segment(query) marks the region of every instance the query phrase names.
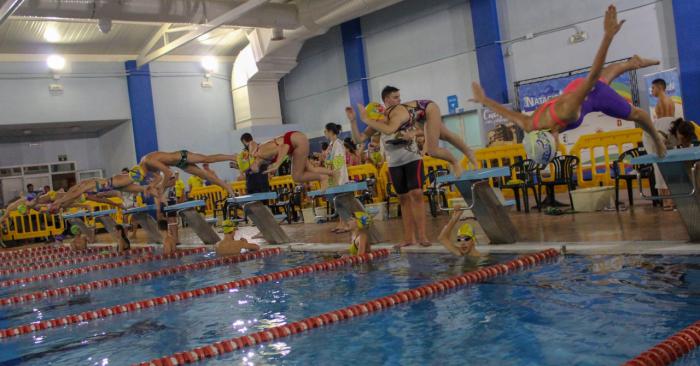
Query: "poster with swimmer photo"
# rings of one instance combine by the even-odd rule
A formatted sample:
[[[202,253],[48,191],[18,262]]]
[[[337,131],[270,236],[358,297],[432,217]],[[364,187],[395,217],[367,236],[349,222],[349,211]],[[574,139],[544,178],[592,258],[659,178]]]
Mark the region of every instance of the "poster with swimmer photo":
[[[484,107],[479,111],[484,140],[483,142],[485,147],[509,145],[517,144],[521,142],[524,134],[522,130],[510,121],[486,107]],[[505,104],[504,107],[511,109],[513,108],[510,104]]]
[[[644,75],[646,90],[649,100],[649,109],[653,119],[657,119],[655,111],[658,101],[658,99],[652,95],[652,84],[655,79],[663,79],[666,83],[666,93],[674,103],[675,107],[675,117],[684,117],[683,110],[680,80],[678,70],[674,68],[646,75]]]

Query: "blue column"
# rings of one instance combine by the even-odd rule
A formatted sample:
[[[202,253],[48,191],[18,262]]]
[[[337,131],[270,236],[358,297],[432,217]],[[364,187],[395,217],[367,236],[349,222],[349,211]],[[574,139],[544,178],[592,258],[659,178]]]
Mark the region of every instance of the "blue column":
[[[137,70],[136,61],[125,61],[125,67],[127,75],[127,81],[132,120],[134,139],[137,161],[150,152],[158,150],[158,146],[156,126],[149,65],[143,66]]]
[[[680,77],[683,102],[684,115],[686,119],[700,122],[700,42],[698,42],[698,34],[700,34],[700,1],[694,0],[672,0],[673,7],[677,46],[679,61]]]
[[[505,69],[501,45],[495,42],[500,41],[499,23],[496,0],[471,0],[470,3],[478,66],[480,83],[489,97],[501,103],[508,103],[508,92]]]
[[[341,32],[344,52],[350,102],[350,106],[356,109],[357,103],[368,104],[370,99],[369,96],[366,71],[364,49],[360,19],[357,18],[341,24]],[[366,125],[358,119],[358,127],[362,132],[366,127]]]

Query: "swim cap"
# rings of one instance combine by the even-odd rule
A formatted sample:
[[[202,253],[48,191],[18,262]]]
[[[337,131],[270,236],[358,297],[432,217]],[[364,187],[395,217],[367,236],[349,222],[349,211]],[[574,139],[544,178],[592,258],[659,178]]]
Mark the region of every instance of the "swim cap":
[[[556,154],[556,141],[554,137],[550,132],[542,130],[529,132],[524,136],[523,143],[528,158],[533,160],[538,164],[545,165],[552,161]]]
[[[28,209],[26,205],[22,204],[21,204],[17,207],[17,211],[22,215],[26,214]]]
[[[70,231],[73,235],[77,235],[82,232],[81,231],[80,228],[76,225],[72,225],[70,229]]]
[[[52,190],[47,193],[50,200],[50,201],[54,201],[55,200],[57,196],[57,192]]]
[[[357,225],[359,229],[363,229],[369,226],[371,219],[369,215],[366,212],[360,211],[354,213],[354,215]]]
[[[365,107],[366,111],[369,118],[375,120],[383,120],[385,119],[384,112],[384,107],[380,104],[376,102],[371,102]]]
[[[142,182],[144,179],[146,175],[145,171],[138,165],[136,165],[129,170],[129,175],[131,179],[135,182]]]
[[[237,226],[233,221],[229,220],[224,220],[221,225],[223,229],[224,234],[228,234],[232,233],[236,230]]]
[[[474,238],[474,236],[473,229],[471,225],[467,223],[465,223],[458,229],[457,236],[457,241],[468,241]]]

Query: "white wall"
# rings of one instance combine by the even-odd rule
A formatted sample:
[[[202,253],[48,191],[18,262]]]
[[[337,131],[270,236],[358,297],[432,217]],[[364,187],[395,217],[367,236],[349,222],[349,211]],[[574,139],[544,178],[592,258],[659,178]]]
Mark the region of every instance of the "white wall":
[[[344,109],[349,103],[345,62],[340,27],[336,26],[332,28],[325,34],[306,41],[298,56],[298,65],[280,81],[281,98],[284,124],[297,124],[302,131],[307,133],[311,136],[319,136],[327,122],[342,122],[346,121]]]
[[[102,150],[101,169],[104,169],[105,175],[110,176],[118,174],[124,166],[128,168],[136,164],[136,156],[134,143],[133,130],[131,121],[127,121],[101,135],[98,139],[99,144]]]
[[[468,110],[474,106],[466,101],[471,97],[471,81],[479,79],[475,53],[473,32],[469,2],[462,0],[433,0],[428,7],[425,1],[408,0],[361,18],[363,35],[365,42],[370,94],[372,100],[380,101],[382,88],[387,85],[393,85],[401,89],[402,99],[406,101],[414,99],[433,99],[440,107],[443,114],[447,114],[447,95],[458,95],[460,106]]]
[[[51,95],[48,88],[50,83],[55,83],[45,63],[35,62],[18,63],[14,61],[0,64],[0,124],[35,123],[104,120],[130,119],[130,111],[124,65],[117,62],[91,63],[80,62],[68,64],[59,82],[65,88],[61,95]]]
[[[199,85],[203,79],[204,73],[199,63],[156,62],[150,65],[153,95],[159,151],[174,151],[184,149],[206,154],[231,153],[230,136],[234,130],[234,120],[233,107],[230,89],[230,78],[231,64],[220,64],[217,73],[210,78],[213,88],[203,88]],[[234,173],[225,162],[211,165],[219,176],[226,180],[234,179]],[[182,173],[181,177],[187,178],[186,174]]]
[[[78,170],[104,169],[102,146],[98,138],[86,138],[84,139],[62,140],[14,143],[4,143],[0,144],[0,166],[38,164],[53,162],[58,161],[58,155],[66,154],[69,161],[76,161]]]
[[[505,58],[509,84],[511,91],[513,82],[544,76],[590,66],[600,43],[603,33],[602,16],[610,0],[571,1],[551,0],[498,0],[502,40],[514,39],[530,33],[535,33],[575,24],[582,30],[588,33],[588,40],[574,45],[568,44],[568,38],[574,33],[574,29],[566,29],[511,44],[512,55]],[[648,68],[640,71],[638,75],[642,75],[664,68],[675,67],[677,63],[674,28],[670,0],[655,2],[648,0],[619,0],[614,3],[618,6],[619,18],[628,20],[615,38],[606,60],[611,61],[630,57],[635,54],[661,60],[661,66]]]

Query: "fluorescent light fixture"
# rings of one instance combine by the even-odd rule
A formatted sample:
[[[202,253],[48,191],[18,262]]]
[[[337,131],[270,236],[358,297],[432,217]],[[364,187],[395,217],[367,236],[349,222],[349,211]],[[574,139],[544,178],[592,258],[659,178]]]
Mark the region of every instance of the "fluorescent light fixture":
[[[49,42],[51,43],[55,43],[60,41],[61,37],[57,29],[56,29],[52,27],[48,27],[45,31],[43,35],[44,39]]]
[[[204,70],[209,73],[217,71],[218,67],[218,62],[216,58],[212,56],[206,56],[201,59],[201,64]]]
[[[54,71],[58,71],[62,70],[65,66],[66,62],[65,58],[59,55],[50,55],[47,59],[47,64],[50,69]]]

